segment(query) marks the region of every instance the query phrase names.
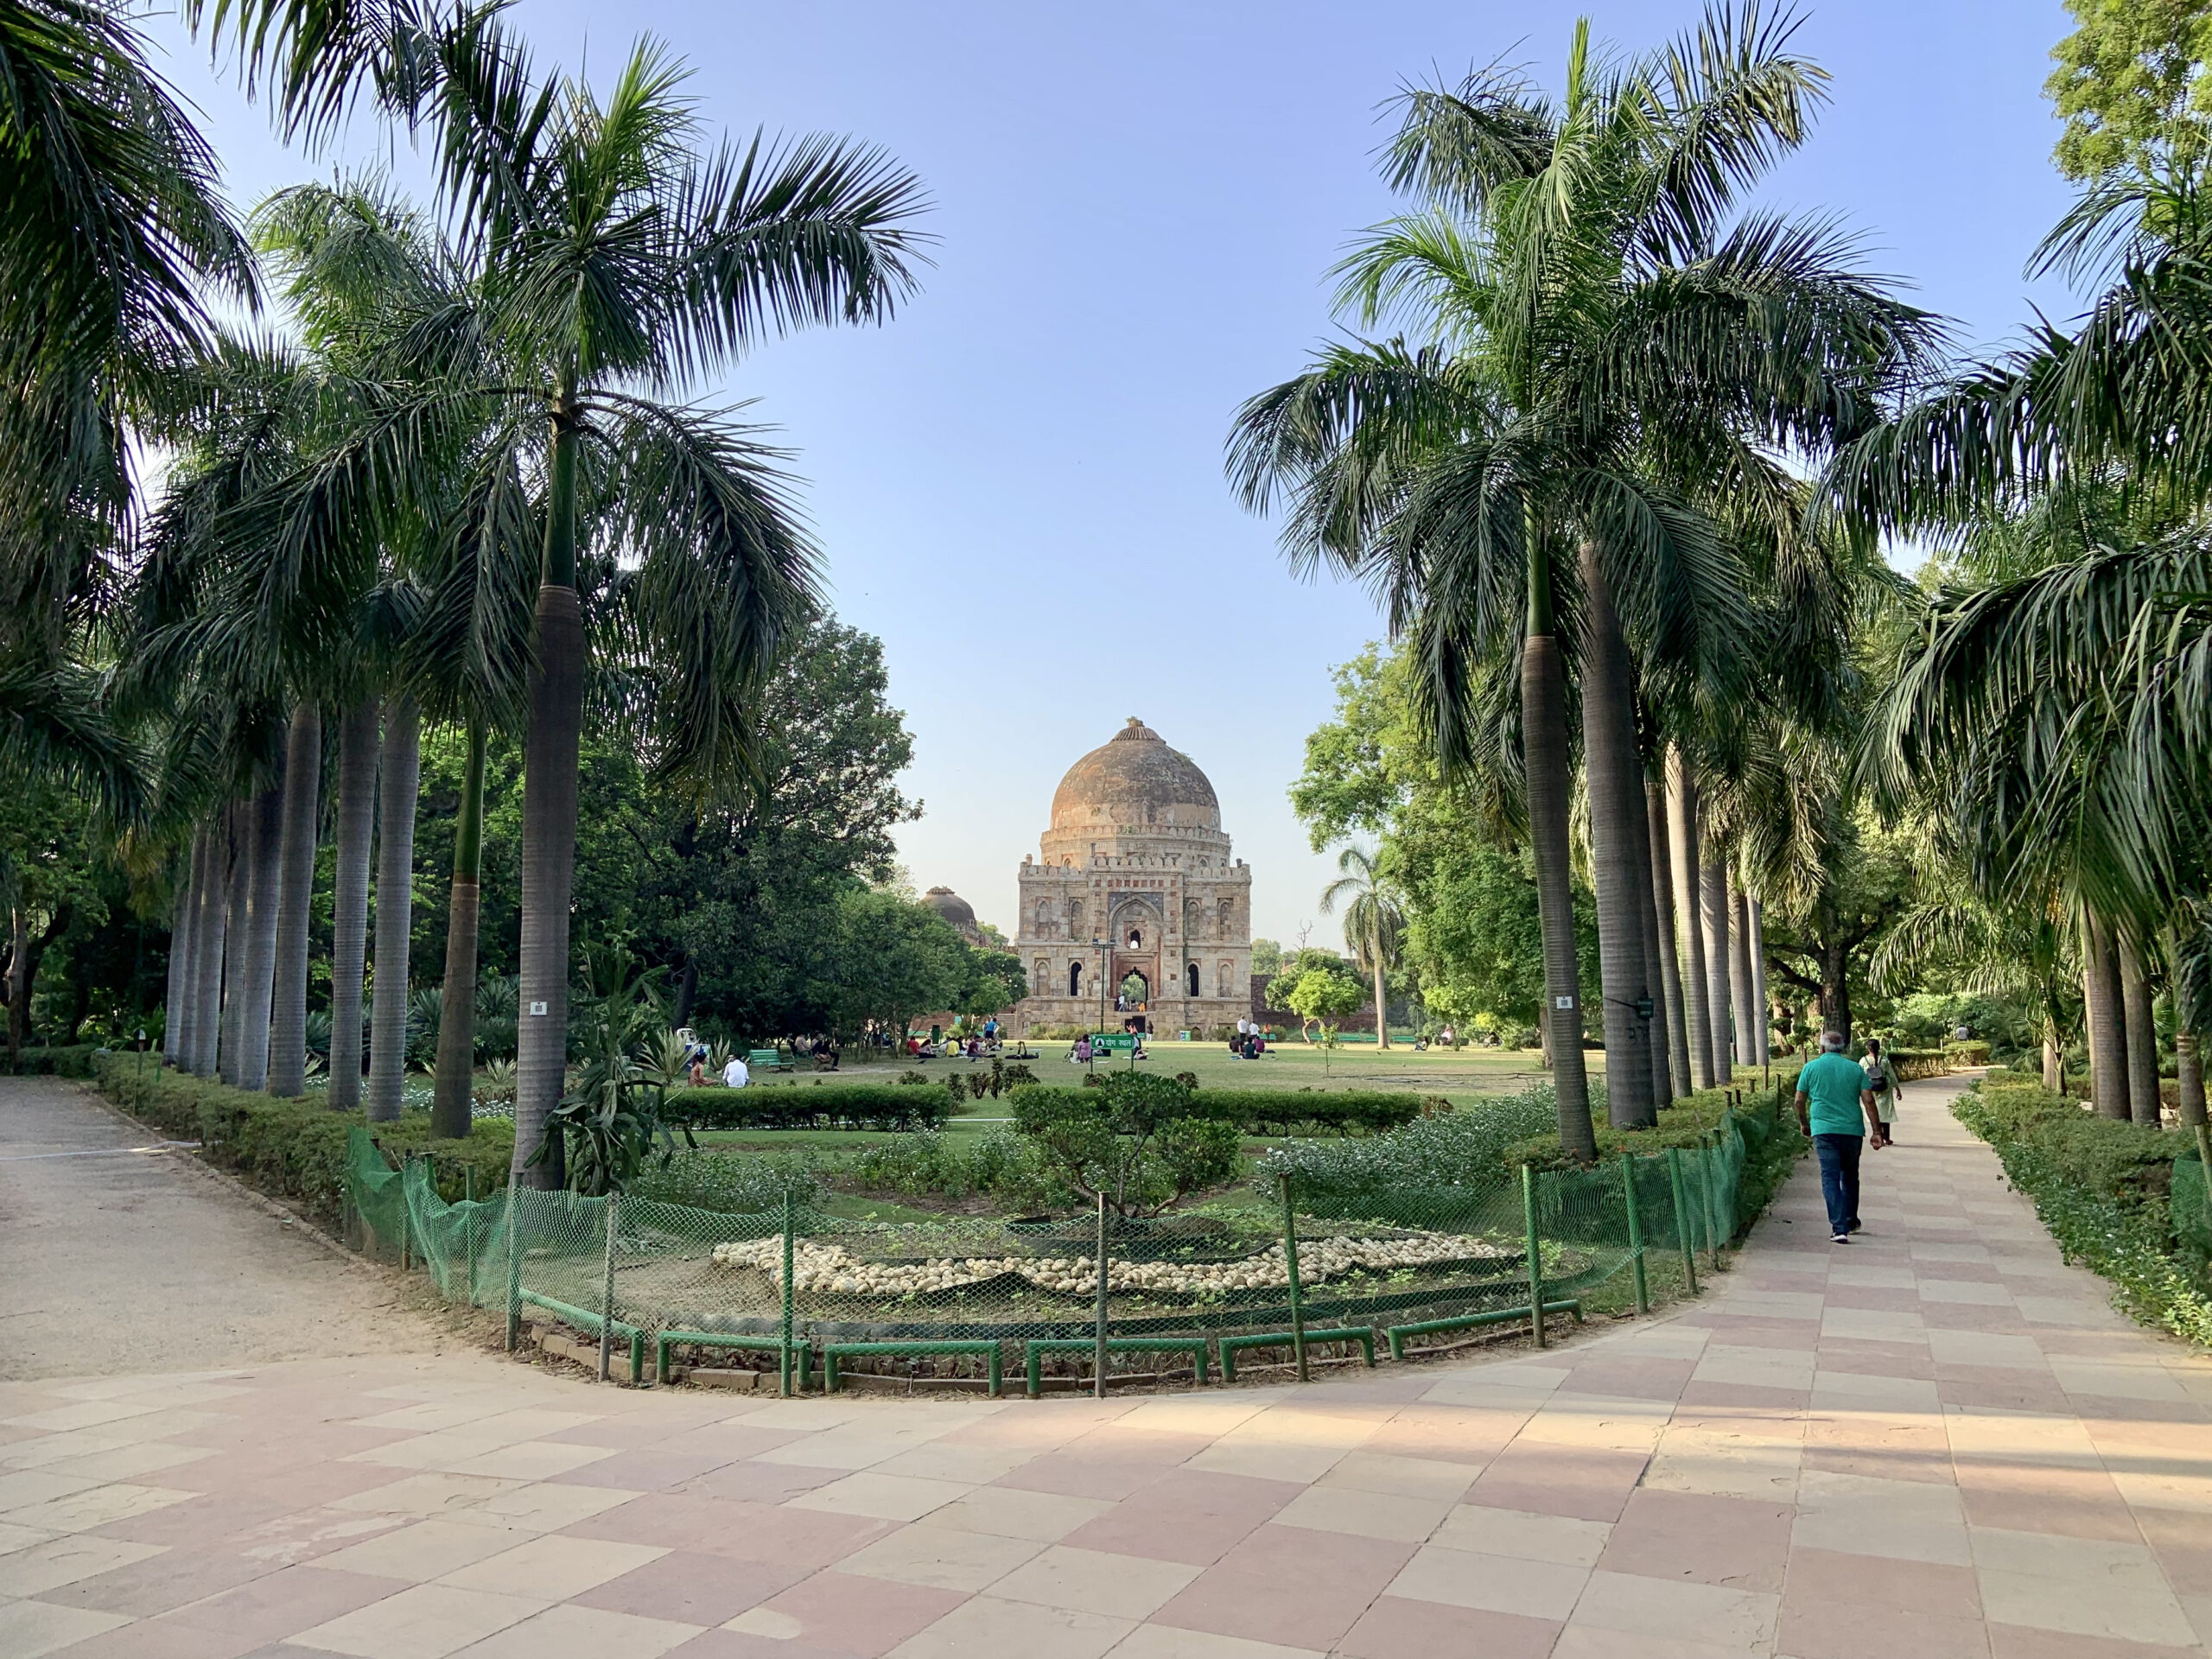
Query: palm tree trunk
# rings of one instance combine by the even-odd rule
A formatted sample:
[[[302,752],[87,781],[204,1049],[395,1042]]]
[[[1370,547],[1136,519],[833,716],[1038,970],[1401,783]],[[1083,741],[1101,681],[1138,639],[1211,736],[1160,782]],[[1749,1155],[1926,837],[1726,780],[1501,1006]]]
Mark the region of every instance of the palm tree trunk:
[[[1682,965],[1681,998],[1696,1089],[1716,1087],[1719,1078],[1713,1052],[1708,1003],[1709,981],[1700,906],[1702,887],[1700,859],[1702,842],[1694,769],[1677,747],[1671,753],[1669,790],[1675,880],[1675,898],[1686,959]]]
[[[1758,1011],[1753,1027],[1756,1051],[1755,1063],[1764,1068],[1771,1062],[1771,1005],[1769,1001],[1764,946],[1762,900],[1750,899],[1748,911],[1750,963],[1753,1003]]]
[[[1731,1002],[1737,1053],[1742,1064],[1751,1065],[1758,1064],[1756,1023],[1758,1017],[1752,984],[1748,902],[1732,868],[1729,873],[1732,929],[1731,942]]]
[[[1715,1084],[1723,1086],[1732,1081],[1733,1068],[1730,976],[1731,957],[1727,857],[1726,849],[1717,845],[1707,846],[1700,869],[1707,971],[1707,1012],[1713,1047]]]
[[[30,962],[31,953],[27,895],[20,893],[10,910],[10,951],[7,973],[8,1039],[10,1071],[19,1071],[21,1053],[29,1037],[28,1009],[31,976]]]
[[[399,1118],[404,1101],[409,976],[408,955],[411,938],[411,887],[414,830],[419,782],[419,711],[413,696],[402,691],[387,703],[379,769],[379,834],[375,914],[375,946],[366,1116],[373,1122]]]
[[[1649,911],[1648,897],[1639,886],[1634,842],[1642,834],[1644,804],[1637,744],[1632,684],[1618,623],[1593,546],[1586,542],[1580,555],[1586,602],[1581,702],[1586,777],[1598,925],[1609,1118],[1616,1128],[1647,1126],[1654,1118],[1650,1023],[1637,1009],[1649,999],[1643,916]]]
[[[1653,865],[1654,934],[1660,953],[1660,976],[1668,1037],[1669,1077],[1672,1094],[1678,1098],[1692,1092],[1691,1060],[1675,918],[1675,882],[1665,792],[1657,777],[1646,776],[1649,837]]]
[[[203,831],[194,833],[185,863],[172,918],[164,1007],[162,1051],[164,1065],[179,1067],[184,1064],[189,1027],[188,1003],[192,978],[193,929],[196,921],[205,836]]]
[[[1585,1162],[1595,1160],[1596,1146],[1588,1097],[1571,885],[1570,775],[1563,664],[1554,630],[1549,549],[1530,523],[1525,537],[1529,570],[1529,616],[1521,667],[1523,739],[1532,851],[1535,868],[1546,980],[1545,1029],[1549,1043],[1561,1146],[1567,1154]]]
[[[194,957],[190,998],[192,1043],[185,1062],[194,1075],[205,1078],[215,1075],[220,1010],[220,980],[227,910],[228,869],[230,858],[229,816],[226,809],[202,830],[207,842],[194,932]]]
[[[2088,920],[2084,968],[2084,998],[2091,1075],[2092,1099],[2096,1113],[2124,1122],[2131,1116],[2126,1076],[2127,1060],[2119,962],[2111,933],[2098,918]]]
[[[1376,1020],[1379,1050],[1387,1050],[1389,1046],[1387,1029],[1386,981],[1378,940],[1376,944],[1374,972],[1375,992],[1376,1009]]]
[[[2041,1068],[2043,1085],[2054,1093],[2063,1093],[2063,1056],[2059,1043],[2052,1035],[2046,1033],[2042,1040]]]
[[[1650,796],[1648,773],[1640,763],[1637,772],[1637,798],[1624,809],[1637,858],[1639,923],[1644,943],[1646,1001],[1639,1006],[1651,1007],[1650,1016],[1638,1016],[1649,1036],[1653,1118],[1672,1102],[1672,1045],[1663,995],[1665,977],[1659,929],[1655,855],[1650,832]]]
[[[575,526],[577,432],[572,424],[556,419],[544,565],[536,613],[537,660],[531,677],[524,814],[516,1139],[511,1182],[546,1189],[563,1184],[557,1144],[544,1160],[532,1164],[563,1089],[569,970],[569,918],[577,816],[579,746],[587,665],[586,645],[575,583]]]
[[[2137,1125],[2157,1128],[2162,1120],[2156,1037],[2152,993],[2133,940],[2122,931],[2118,941],[2126,1053],[2130,1114]]]
[[[295,709],[289,730],[285,766],[269,1092],[280,1097],[295,1097],[303,1093],[306,1065],[305,1023],[309,948],[309,928],[317,841],[317,810],[321,767],[321,712],[313,701],[302,701]]]
[[[474,1020],[477,974],[486,734],[482,720],[472,716],[467,726],[467,759],[456,825],[432,1125],[434,1135],[462,1139],[471,1132]]]
[[[217,1075],[221,1083],[238,1087],[250,933],[248,913],[254,873],[254,812],[251,800],[234,802],[230,810],[232,848],[226,903],[224,962],[220,976],[220,1009],[217,1040]]]
[[[282,869],[283,787],[279,785],[262,791],[252,804],[254,857],[252,882],[248,897],[243,1003],[240,1014],[240,1054],[238,1087],[258,1093],[267,1085],[273,982],[278,931],[277,918]]]
[[[2196,1031],[2177,1029],[2175,1040],[2177,1073],[2177,1120],[2185,1130],[2207,1123],[2207,1109],[2202,1066]]]
[[[341,715],[338,748],[337,818],[334,879],[333,976],[328,1104],[333,1110],[358,1110],[362,1100],[362,1002],[380,724],[379,702],[372,696],[362,698]]]

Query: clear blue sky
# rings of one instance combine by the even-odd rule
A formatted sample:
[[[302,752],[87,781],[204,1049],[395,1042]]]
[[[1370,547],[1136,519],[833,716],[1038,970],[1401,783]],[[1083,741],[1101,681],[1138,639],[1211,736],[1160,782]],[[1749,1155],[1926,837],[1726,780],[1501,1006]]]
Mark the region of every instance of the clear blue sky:
[[[918,171],[933,193],[937,263],[918,300],[889,328],[806,335],[766,346],[727,383],[794,446],[842,616],[887,640],[893,694],[917,739],[908,786],[928,810],[900,839],[916,886],[950,884],[1011,931],[1016,867],[1046,824],[1052,789],[1068,764],[1136,714],[1210,773],[1238,852],[1254,866],[1256,932],[1338,944],[1316,899],[1333,862],[1312,854],[1284,799],[1307,732],[1330,710],[1329,671],[1379,631],[1361,594],[1287,579],[1268,524],[1243,515],[1222,482],[1222,439],[1240,400],[1293,372],[1328,327],[1323,273],[1350,234],[1390,211],[1372,168],[1379,104],[1402,83],[1509,56],[1555,85],[1575,7],[1535,0],[1509,7],[1414,0],[1353,3],[885,4],[743,7],[680,0],[632,8],[524,0],[512,16],[543,55],[608,73],[647,24],[694,63],[703,117],[738,132],[834,130],[875,141]],[[2024,282],[2023,259],[2067,200],[2047,156],[2056,130],[2039,89],[2068,17],[2056,0],[1826,0],[1799,38],[1834,76],[1834,99],[1810,145],[1777,174],[1765,200],[1832,213],[1867,234],[1873,267],[1906,278],[1970,340],[2005,340],[2038,303],[2064,314],[2068,296]],[[202,107],[240,202],[332,166],[283,151],[264,121],[168,22],[156,22],[175,81]],[[1640,48],[1689,22],[1688,1],[1618,0],[1590,10],[1597,34]]]

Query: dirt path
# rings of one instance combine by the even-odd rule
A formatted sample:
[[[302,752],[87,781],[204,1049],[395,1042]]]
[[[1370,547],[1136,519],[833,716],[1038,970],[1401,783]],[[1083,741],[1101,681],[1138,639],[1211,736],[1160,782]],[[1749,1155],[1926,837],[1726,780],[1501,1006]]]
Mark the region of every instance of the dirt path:
[[[445,1343],[429,1323],[400,1307],[386,1276],[340,1258],[192,1164],[188,1152],[142,1150],[151,1138],[70,1082],[0,1078],[0,1379],[199,1370],[270,1360],[434,1350]]]

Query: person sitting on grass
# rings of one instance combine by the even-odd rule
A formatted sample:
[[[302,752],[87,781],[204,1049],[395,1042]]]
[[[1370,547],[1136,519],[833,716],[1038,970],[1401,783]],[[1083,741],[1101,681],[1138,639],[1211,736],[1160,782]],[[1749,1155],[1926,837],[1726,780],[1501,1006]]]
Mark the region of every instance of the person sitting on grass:
[[[723,1070],[722,1079],[725,1086],[734,1089],[746,1088],[749,1084],[749,1069],[744,1056],[733,1054]]]

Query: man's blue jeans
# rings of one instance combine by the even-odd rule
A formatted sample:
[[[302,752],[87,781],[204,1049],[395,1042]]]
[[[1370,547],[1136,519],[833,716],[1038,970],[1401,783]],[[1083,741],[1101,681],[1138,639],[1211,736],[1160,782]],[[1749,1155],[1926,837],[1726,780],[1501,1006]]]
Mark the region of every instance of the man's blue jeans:
[[[1862,1135],[1821,1132],[1812,1136],[1820,1166],[1822,1189],[1832,1234],[1844,1234],[1856,1230],[1859,1224],[1859,1164],[1863,1144]]]

